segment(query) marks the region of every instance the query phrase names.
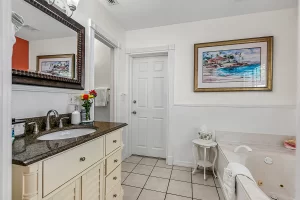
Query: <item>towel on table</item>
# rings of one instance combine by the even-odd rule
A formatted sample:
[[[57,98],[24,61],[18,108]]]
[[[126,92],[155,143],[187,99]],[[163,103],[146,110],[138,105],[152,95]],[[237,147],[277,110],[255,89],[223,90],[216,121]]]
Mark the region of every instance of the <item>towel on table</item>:
[[[100,88],[96,88],[95,91],[96,91],[98,95],[95,99],[95,106],[98,107],[103,107],[107,106],[109,97],[108,92],[109,88],[107,87],[98,87]]]
[[[224,191],[226,196],[228,200],[233,200],[235,199],[236,181],[236,176],[238,175],[242,175],[247,177],[255,182],[255,181],[249,170],[243,165],[239,163],[229,163],[227,167],[227,168],[224,169],[223,181]]]

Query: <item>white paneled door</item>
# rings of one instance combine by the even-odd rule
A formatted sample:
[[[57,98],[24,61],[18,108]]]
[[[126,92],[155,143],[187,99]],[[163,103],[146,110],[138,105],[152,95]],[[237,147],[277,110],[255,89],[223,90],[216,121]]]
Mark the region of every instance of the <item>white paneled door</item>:
[[[167,102],[167,66],[168,68],[167,60],[167,56],[156,56],[158,57],[133,58],[132,91],[132,144],[132,154],[157,157],[166,158],[166,124]]]

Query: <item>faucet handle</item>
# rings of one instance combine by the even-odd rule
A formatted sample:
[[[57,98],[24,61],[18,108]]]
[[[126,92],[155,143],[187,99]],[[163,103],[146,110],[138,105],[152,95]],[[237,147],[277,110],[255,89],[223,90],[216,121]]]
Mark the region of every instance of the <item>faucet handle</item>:
[[[63,117],[60,119],[59,128],[63,128],[63,124],[62,120],[65,119],[69,119],[69,117]]]
[[[27,124],[30,125],[34,124],[34,129],[33,133],[36,134],[40,133],[39,132],[38,125],[36,122],[32,122]]]

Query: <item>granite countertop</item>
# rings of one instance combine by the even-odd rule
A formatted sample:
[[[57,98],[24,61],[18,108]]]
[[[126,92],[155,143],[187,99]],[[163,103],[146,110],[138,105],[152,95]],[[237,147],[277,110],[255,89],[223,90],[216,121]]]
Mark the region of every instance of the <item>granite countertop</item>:
[[[63,128],[55,128],[49,131],[44,131],[37,135],[32,134],[17,138],[14,140],[12,148],[12,164],[20,165],[23,166],[27,166],[34,163],[42,160],[54,155],[62,152],[79,145],[99,137],[104,135],[110,132],[121,128],[128,125],[124,123],[105,122],[101,122],[95,121],[93,126],[91,125],[68,125]],[[47,141],[37,140],[37,137],[50,133],[62,130],[75,129],[77,128],[95,128],[96,130],[95,132],[90,134],[74,138],[59,140],[53,140]]]

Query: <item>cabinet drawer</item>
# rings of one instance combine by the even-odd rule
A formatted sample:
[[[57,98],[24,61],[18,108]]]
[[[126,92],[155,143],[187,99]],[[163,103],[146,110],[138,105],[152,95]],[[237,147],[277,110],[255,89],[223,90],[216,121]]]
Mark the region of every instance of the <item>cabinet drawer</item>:
[[[106,177],[106,194],[108,194],[121,180],[121,167],[120,165],[112,172]]]
[[[106,174],[110,174],[119,164],[120,166],[121,160],[121,150],[119,150],[108,158],[106,160]]]
[[[118,130],[111,133],[107,135],[106,136],[106,155],[107,155],[116,149],[121,146],[121,135],[122,129],[120,130]]]
[[[111,192],[106,195],[106,200],[116,200],[121,199],[121,182],[118,182],[120,183],[116,183],[118,184],[113,188]]]
[[[59,155],[49,159],[43,162],[43,197],[44,197],[80,173],[104,157],[103,147],[104,147],[103,141],[103,137],[97,139],[67,151]]]

